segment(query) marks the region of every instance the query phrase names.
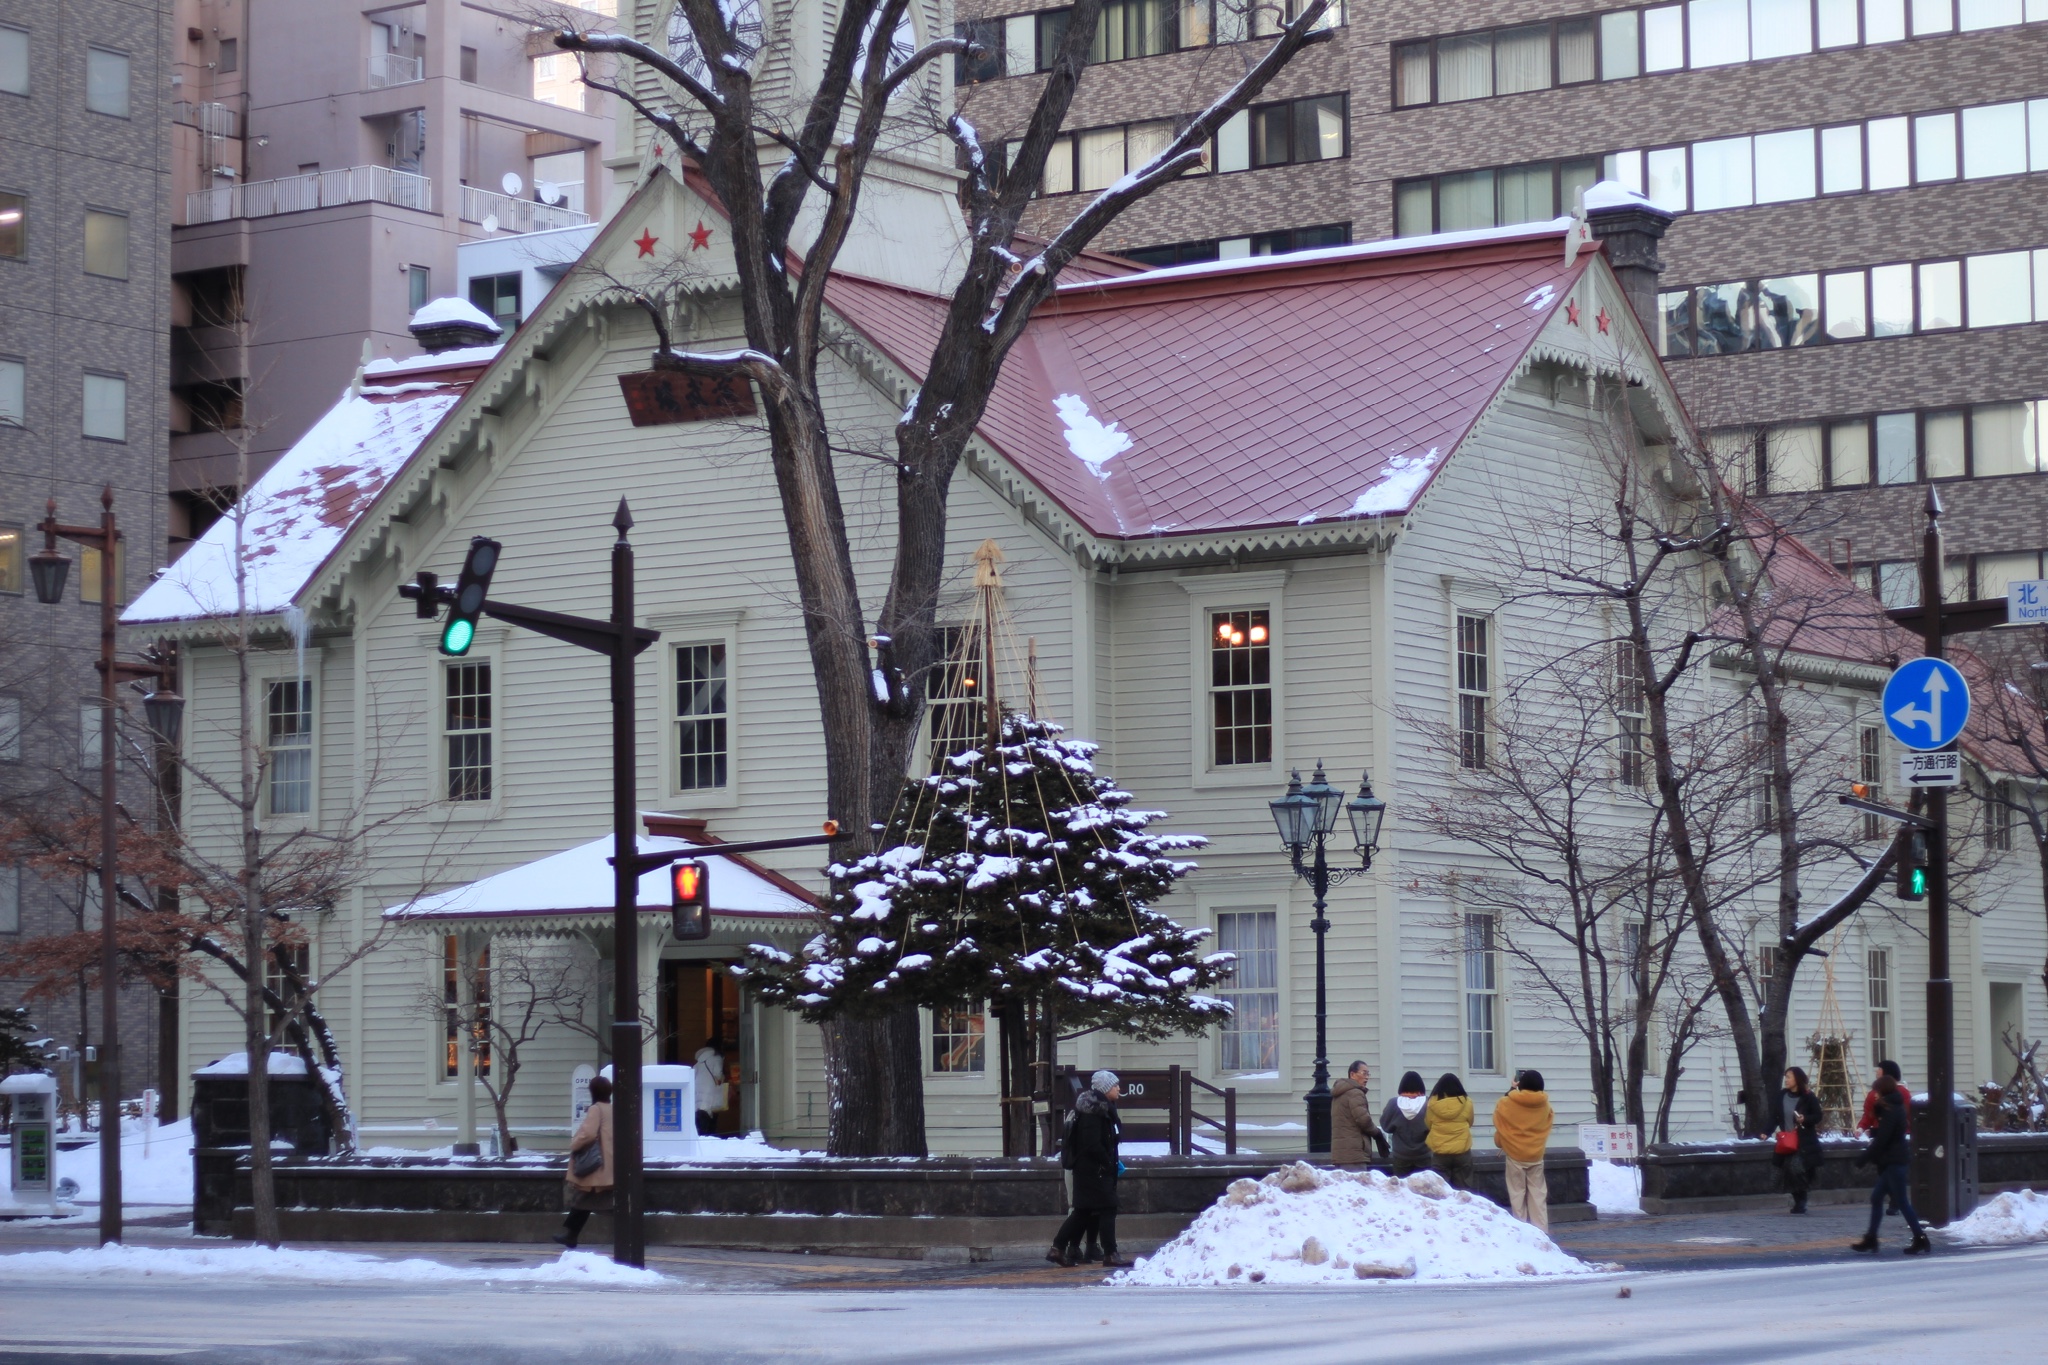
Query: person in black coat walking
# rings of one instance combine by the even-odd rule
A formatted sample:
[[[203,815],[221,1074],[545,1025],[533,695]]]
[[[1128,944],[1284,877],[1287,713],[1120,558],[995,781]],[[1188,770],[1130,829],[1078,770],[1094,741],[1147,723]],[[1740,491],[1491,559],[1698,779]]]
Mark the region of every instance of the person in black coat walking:
[[[1879,1076],[1876,1088],[1879,1098],[1877,1122],[1872,1130],[1869,1147],[1857,1159],[1859,1164],[1872,1164],[1878,1171],[1871,1197],[1871,1215],[1868,1230],[1863,1238],[1851,1246],[1853,1251],[1873,1253],[1878,1250],[1877,1236],[1888,1196],[1902,1213],[1912,1231],[1912,1241],[1906,1249],[1907,1256],[1931,1252],[1931,1244],[1911,1202],[1908,1177],[1911,1158],[1909,1106],[1905,1091],[1888,1074]]]
[[[1818,1133],[1824,1110],[1810,1087],[1809,1078],[1802,1068],[1792,1067],[1785,1072],[1774,1162],[1780,1170],[1792,1199],[1791,1214],[1808,1213],[1808,1197],[1814,1174],[1825,1161]]]
[[[1098,1070],[1091,1076],[1090,1087],[1078,1096],[1062,1149],[1062,1165],[1072,1172],[1072,1208],[1056,1235],[1046,1259],[1063,1266],[1074,1266],[1084,1238],[1091,1241],[1099,1237],[1105,1267],[1127,1267],[1133,1263],[1118,1253],[1114,1226],[1118,1205],[1120,1119],[1114,1102],[1120,1095],[1120,1081],[1112,1071]]]

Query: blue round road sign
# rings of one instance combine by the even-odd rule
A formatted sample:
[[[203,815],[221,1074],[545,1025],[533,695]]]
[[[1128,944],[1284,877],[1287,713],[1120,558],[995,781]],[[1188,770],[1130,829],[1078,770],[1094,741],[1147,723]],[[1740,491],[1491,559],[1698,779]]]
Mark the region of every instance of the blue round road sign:
[[[1968,685],[1959,671],[1946,661],[1928,656],[1907,661],[1891,675],[1883,691],[1881,704],[1886,724],[1893,737],[1906,748],[1925,751],[1942,748],[1953,742],[1965,728],[1971,706]]]

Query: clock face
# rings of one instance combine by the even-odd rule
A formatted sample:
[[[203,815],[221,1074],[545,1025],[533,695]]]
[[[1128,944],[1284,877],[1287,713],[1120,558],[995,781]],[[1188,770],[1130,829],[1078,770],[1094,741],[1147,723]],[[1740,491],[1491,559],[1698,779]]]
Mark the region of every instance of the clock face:
[[[750,63],[762,48],[764,35],[762,0],[718,0],[740,58]],[[679,6],[671,13],[668,30],[669,55],[694,78],[709,83],[709,72],[685,14]]]
[[[917,42],[915,30],[907,6],[891,40],[885,66],[885,71],[891,71],[900,66],[917,51]],[[865,66],[870,45],[881,18],[878,12],[870,23],[868,30],[863,36],[854,67],[856,79]]]

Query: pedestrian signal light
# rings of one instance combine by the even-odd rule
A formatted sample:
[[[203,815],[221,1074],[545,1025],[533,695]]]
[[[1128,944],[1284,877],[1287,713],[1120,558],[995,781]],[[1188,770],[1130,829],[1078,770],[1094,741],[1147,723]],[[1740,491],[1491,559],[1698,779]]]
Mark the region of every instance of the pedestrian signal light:
[[[1897,885],[1897,896],[1903,901],[1920,901],[1926,899],[1928,884],[1928,857],[1926,836],[1922,833],[1916,832],[1909,836],[1900,858]]]
[[[501,547],[499,542],[480,536],[472,540],[451,600],[449,619],[442,632],[440,649],[443,654],[454,657],[465,655],[474,641],[477,623],[482,613]]]
[[[670,871],[672,895],[672,934],[678,940],[700,940],[708,937],[711,930],[708,867],[703,861],[684,860],[673,864]]]

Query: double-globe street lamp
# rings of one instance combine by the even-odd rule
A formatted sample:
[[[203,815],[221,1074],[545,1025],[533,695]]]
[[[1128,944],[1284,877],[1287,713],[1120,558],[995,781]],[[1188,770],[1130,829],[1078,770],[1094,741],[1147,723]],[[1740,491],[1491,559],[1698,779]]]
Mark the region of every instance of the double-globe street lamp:
[[[120,1152],[120,1072],[118,1014],[116,755],[117,686],[122,679],[150,679],[158,685],[144,700],[147,724],[166,746],[176,746],[181,728],[183,701],[167,683],[162,663],[136,664],[116,659],[119,533],[110,485],[102,490],[100,525],[66,525],[57,521],[55,498],[48,500],[45,519],[38,525],[45,535],[44,548],[28,557],[35,596],[43,605],[61,604],[70,561],[56,546],[60,538],[85,546],[99,554],[100,657],[96,665],[101,675],[98,747],[101,810],[99,859],[102,1014],[99,1049],[100,1085],[100,1242],[118,1242],[123,1234]]]
[[[1373,794],[1368,771],[1363,777],[1358,793],[1347,802],[1343,791],[1328,784],[1320,759],[1310,783],[1304,787],[1298,769],[1294,770],[1285,795],[1268,803],[1295,874],[1308,881],[1313,891],[1315,916],[1310,925],[1316,937],[1315,992],[1316,1049],[1312,1089],[1305,1095],[1308,1152],[1327,1153],[1331,1148],[1331,1097],[1327,1039],[1326,938],[1329,927],[1325,906],[1330,887],[1370,870],[1387,806]],[[1325,853],[1329,837],[1336,829],[1340,810],[1348,817],[1360,862],[1357,867],[1331,868]]]

